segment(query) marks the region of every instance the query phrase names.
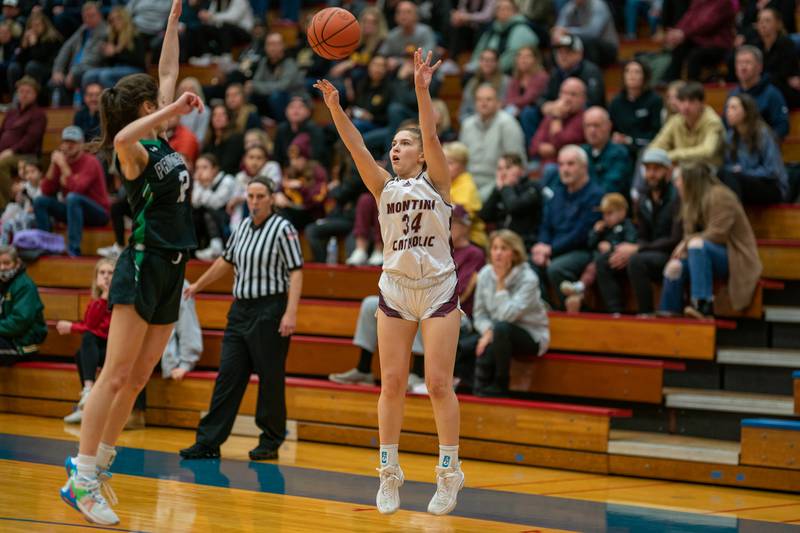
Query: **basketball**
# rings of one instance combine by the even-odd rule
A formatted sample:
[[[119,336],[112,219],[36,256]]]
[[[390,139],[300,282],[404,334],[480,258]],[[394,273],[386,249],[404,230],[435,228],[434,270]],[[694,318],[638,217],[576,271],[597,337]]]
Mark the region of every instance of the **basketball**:
[[[309,44],[314,52],[325,59],[336,60],[347,58],[359,45],[361,34],[360,27],[355,17],[347,10],[335,7],[321,9],[312,19],[307,29],[307,36]]]

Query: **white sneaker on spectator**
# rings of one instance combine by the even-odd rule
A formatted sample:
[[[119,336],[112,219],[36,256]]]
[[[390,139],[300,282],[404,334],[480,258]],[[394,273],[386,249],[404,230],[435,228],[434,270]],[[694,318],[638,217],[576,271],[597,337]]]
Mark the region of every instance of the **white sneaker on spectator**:
[[[329,376],[329,380],[336,383],[353,385],[374,386],[375,384],[375,379],[371,373],[366,373],[360,372],[356,367],[345,372],[330,374]]]
[[[583,295],[585,291],[585,287],[582,281],[578,281],[574,282],[567,281],[563,281],[559,287],[562,294],[566,296],[579,295]]]
[[[425,379],[413,373],[409,373],[407,383],[407,389],[409,392],[413,392],[414,387],[420,385],[425,385]]]
[[[204,249],[196,251],[196,258],[201,260],[208,261],[212,261],[223,254],[223,244],[221,238],[214,238],[210,240],[210,246]]]
[[[446,468],[436,466],[437,482],[437,489],[427,508],[428,512],[435,515],[444,515],[450,513],[456,506],[458,493],[463,487],[465,478],[459,464]]]
[[[117,258],[121,253],[123,248],[121,247],[115,242],[115,243],[109,246],[99,248],[95,251],[98,255],[106,258]]]
[[[410,388],[410,392],[414,393],[415,394],[426,395],[428,394],[428,390],[426,385],[424,381],[422,383],[418,383],[414,385]]]
[[[204,67],[209,66],[212,62],[213,58],[211,54],[206,53],[199,57],[191,57],[187,60],[190,65]]]
[[[383,263],[383,254],[382,250],[374,250],[367,260],[367,264],[371,266],[381,266]]]
[[[74,411],[63,418],[64,422],[70,424],[80,424],[82,420],[82,411],[91,390],[91,386],[85,386],[81,392],[81,394],[78,405]]]
[[[367,263],[368,257],[366,251],[356,248],[350,255],[346,261],[346,265],[357,266],[363,265]]]
[[[379,489],[376,496],[376,504],[378,509],[381,514],[391,514],[397,511],[400,505],[399,488],[404,484],[404,475],[402,470],[399,465],[392,465],[381,468],[378,468],[380,479]]]

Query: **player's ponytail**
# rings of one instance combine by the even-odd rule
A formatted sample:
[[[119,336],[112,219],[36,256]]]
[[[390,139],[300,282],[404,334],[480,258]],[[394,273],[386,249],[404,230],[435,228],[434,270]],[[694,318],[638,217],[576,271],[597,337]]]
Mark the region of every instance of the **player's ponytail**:
[[[123,78],[113,87],[104,90],[101,96],[100,107],[100,117],[101,137],[90,145],[90,149],[94,152],[113,153],[114,138],[120,130],[140,117],[140,109],[142,104],[149,101],[155,104],[158,100],[158,88],[154,79],[146,74],[133,74]]]

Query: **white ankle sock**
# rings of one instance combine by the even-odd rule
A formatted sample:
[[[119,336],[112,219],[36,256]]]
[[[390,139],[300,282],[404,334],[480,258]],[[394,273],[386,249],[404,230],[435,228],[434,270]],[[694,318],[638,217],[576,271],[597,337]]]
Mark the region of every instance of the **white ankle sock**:
[[[458,445],[452,446],[445,446],[439,445],[439,459],[438,466],[444,468],[448,468],[452,466],[457,467],[458,465]]]
[[[115,447],[111,445],[101,442],[98,447],[96,463],[98,467],[105,469],[109,468],[111,462],[115,454]]]
[[[97,457],[88,455],[78,454],[76,463],[78,474],[81,476],[92,479],[96,478],[96,471]]]
[[[395,444],[391,445],[380,445],[380,452],[379,456],[380,460],[380,467],[395,466],[399,464],[398,451],[399,444]]]

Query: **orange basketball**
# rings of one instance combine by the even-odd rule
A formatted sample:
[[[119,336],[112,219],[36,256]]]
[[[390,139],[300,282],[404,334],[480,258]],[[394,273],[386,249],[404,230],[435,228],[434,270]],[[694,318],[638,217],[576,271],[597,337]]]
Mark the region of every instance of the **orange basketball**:
[[[314,52],[324,58],[331,60],[345,59],[359,46],[361,33],[359,24],[353,15],[347,10],[335,7],[321,9],[312,19],[307,29],[308,42]]]

